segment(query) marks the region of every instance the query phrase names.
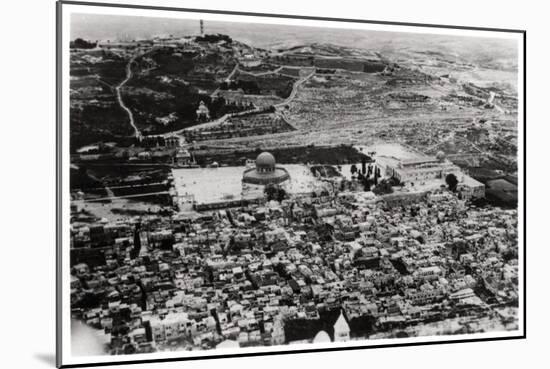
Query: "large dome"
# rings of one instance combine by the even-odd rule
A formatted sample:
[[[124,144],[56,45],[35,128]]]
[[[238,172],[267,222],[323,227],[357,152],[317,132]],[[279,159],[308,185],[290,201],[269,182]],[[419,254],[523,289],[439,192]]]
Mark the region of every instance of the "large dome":
[[[278,184],[288,180],[290,177],[286,169],[276,166],[276,162],[274,156],[268,152],[263,152],[257,156],[255,168],[247,168],[243,174],[243,181],[244,183],[261,185]]]
[[[256,167],[259,168],[272,168],[274,169],[276,162],[274,157],[271,153],[267,152],[261,152],[256,159]]]
[[[313,340],[313,343],[322,343],[331,342],[330,336],[325,331],[321,330],[316,335]]]

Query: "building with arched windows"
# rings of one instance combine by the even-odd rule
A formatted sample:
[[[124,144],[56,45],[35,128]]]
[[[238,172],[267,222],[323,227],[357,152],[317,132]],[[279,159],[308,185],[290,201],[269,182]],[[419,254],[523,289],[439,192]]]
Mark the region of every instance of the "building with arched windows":
[[[476,198],[480,198],[485,196],[485,186],[468,175],[458,166],[446,158],[445,152],[440,151],[434,156],[426,155],[411,148],[398,145],[393,145],[385,152],[379,153],[376,157],[376,164],[380,169],[384,176],[398,181],[405,187],[424,191],[438,189],[442,186],[446,187],[446,177],[451,174],[455,176],[458,182],[456,189],[463,199]]]

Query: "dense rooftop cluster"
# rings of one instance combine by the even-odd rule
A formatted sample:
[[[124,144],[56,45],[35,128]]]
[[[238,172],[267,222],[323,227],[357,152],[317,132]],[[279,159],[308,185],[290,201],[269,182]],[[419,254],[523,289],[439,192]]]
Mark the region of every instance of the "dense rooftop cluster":
[[[211,212],[136,219],[110,224],[72,223],[72,257],[71,304],[74,316],[99,329],[107,349],[114,354],[168,350],[172,348],[201,349],[282,344],[292,342],[311,342],[322,329],[334,340],[333,325],[340,314],[349,324],[351,339],[410,335],[467,333],[491,330],[515,329],[517,325],[518,275],[517,210],[472,207],[448,191],[436,191],[413,201],[393,201],[362,192],[345,192],[324,196],[307,196]]]

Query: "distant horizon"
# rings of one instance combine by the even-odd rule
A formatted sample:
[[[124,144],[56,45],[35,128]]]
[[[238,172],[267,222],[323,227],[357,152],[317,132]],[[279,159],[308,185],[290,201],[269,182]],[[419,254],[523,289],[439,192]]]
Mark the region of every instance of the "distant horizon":
[[[473,60],[472,56],[490,53],[495,59],[517,57],[517,45],[515,40],[507,39],[465,36],[403,32],[351,29],[253,23],[216,21],[204,19],[205,34],[223,33],[228,35],[234,39],[254,47],[270,49],[283,48],[312,43],[333,44],[340,46],[391,53],[395,51],[417,49],[427,51],[441,51],[454,54],[464,60]],[[81,38],[90,41],[112,40],[129,41],[171,35],[178,37],[200,35],[199,19],[187,19],[116,15],[106,15],[77,13],[71,15],[71,40]]]

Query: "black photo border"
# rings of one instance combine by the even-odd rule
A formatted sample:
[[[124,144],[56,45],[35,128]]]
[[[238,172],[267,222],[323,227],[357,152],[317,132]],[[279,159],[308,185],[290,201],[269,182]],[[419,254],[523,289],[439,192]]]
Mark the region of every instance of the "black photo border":
[[[527,254],[526,185],[527,164],[526,155],[526,130],[527,126],[526,99],[527,55],[526,30],[435,24],[369,20],[284,14],[255,13],[251,12],[187,8],[146,5],[57,0],[56,5],[56,158],[56,367],[63,368],[102,367],[102,366],[187,361],[258,356],[298,354],[382,348],[423,346],[449,344],[497,341],[527,339],[527,332],[526,265]],[[515,336],[479,338],[405,343],[393,343],[373,345],[326,348],[296,349],[270,352],[262,352],[210,355],[191,357],[183,357],[96,362],[63,365],[62,360],[62,294],[62,239],[63,235],[62,231],[62,155],[62,15],[63,4],[113,8],[122,8],[169,11],[246,16],[339,22],[421,27],[447,29],[500,32],[523,34],[523,55],[518,56],[523,58],[523,71],[517,71],[523,74],[523,229],[523,333]]]

